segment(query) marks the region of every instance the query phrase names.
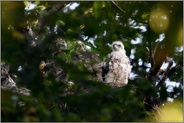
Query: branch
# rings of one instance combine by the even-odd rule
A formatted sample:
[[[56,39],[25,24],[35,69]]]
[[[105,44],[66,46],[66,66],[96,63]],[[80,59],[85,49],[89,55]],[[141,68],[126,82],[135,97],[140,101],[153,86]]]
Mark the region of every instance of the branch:
[[[152,51],[152,42],[149,38],[148,44],[150,52],[149,53],[149,62],[151,63],[151,67],[155,66],[154,65],[154,61],[153,54],[155,54],[156,48],[158,47],[158,43],[154,49],[154,51]],[[148,33],[150,33],[150,27],[148,25]]]
[[[161,83],[162,85],[166,77],[169,72],[169,71],[173,64],[173,63],[172,59],[170,62],[169,60],[169,63],[164,73],[163,74],[163,75],[159,82],[158,81],[157,87],[161,85]]]

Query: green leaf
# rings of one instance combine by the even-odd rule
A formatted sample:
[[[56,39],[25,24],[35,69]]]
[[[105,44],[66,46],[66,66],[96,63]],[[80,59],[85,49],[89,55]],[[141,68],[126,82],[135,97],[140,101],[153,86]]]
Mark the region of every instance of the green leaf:
[[[104,2],[101,2],[97,1],[99,2],[94,2],[93,6],[94,14],[94,15],[96,19],[100,16],[101,12],[101,10],[104,4],[102,3]]]

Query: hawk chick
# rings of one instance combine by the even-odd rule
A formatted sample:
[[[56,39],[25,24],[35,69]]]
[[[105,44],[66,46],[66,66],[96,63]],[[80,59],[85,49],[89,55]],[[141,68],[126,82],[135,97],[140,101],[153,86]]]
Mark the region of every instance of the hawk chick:
[[[126,55],[126,51],[125,51],[123,43],[119,41],[116,41],[112,43],[112,51],[109,55],[108,53],[108,60],[102,63],[102,77],[104,82],[109,84],[114,87],[120,87],[126,85],[128,82],[128,78],[129,78],[132,67],[130,64],[129,58]]]

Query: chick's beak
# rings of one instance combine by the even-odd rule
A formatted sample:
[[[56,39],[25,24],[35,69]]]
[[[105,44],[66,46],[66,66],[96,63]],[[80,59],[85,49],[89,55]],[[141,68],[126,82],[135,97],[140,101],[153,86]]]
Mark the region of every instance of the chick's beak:
[[[115,44],[113,45],[113,49],[117,50],[118,46],[119,45]]]

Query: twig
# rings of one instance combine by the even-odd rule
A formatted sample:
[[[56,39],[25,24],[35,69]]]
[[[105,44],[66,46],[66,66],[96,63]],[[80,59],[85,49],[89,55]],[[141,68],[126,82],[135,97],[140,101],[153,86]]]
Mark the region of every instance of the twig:
[[[48,111],[57,106],[57,104],[56,104],[54,105],[53,105],[49,108],[46,110]]]
[[[120,8],[120,11],[124,12],[122,13],[127,13],[114,1],[111,2],[114,4],[119,10]]]

